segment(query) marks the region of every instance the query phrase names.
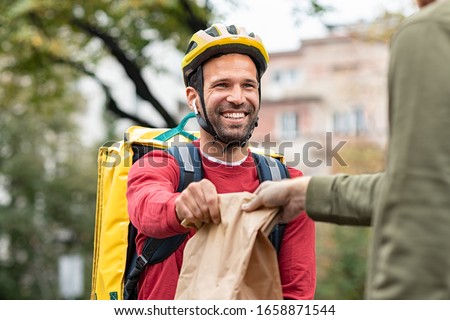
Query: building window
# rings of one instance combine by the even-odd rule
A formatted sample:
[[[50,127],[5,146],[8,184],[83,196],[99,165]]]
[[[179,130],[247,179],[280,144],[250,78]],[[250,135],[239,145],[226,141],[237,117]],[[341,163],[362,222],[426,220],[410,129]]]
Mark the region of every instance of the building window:
[[[279,126],[280,130],[279,130],[281,138],[284,139],[292,139],[297,137],[299,131],[298,124],[298,117],[296,112],[283,112],[280,117]]]
[[[346,134],[345,121],[344,117],[346,115],[339,112],[334,112],[333,117],[333,129],[334,133],[339,134]]]
[[[297,85],[298,85],[301,77],[301,72],[297,69],[289,68],[291,69],[282,69],[274,71],[272,77],[272,83],[276,85],[290,86]]]
[[[333,129],[335,133],[340,134],[358,136],[362,135],[367,132],[367,129],[365,119],[364,111],[363,107],[359,106],[352,111],[342,112],[335,112],[333,115]]]
[[[367,130],[365,119],[364,111],[362,107],[358,107],[354,110],[356,125],[355,124],[356,130],[356,135],[359,136],[365,134]]]

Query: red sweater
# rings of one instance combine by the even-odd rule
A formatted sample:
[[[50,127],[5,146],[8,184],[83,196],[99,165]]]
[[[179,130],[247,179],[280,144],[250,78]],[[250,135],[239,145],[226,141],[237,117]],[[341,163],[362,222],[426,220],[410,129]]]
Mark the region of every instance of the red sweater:
[[[163,151],[153,151],[144,156],[129,169],[127,196],[130,219],[138,231],[136,242],[138,252],[140,253],[147,237],[156,237],[161,238],[187,232],[178,220],[175,213],[175,199],[180,195],[176,192],[179,182],[179,172],[178,165],[175,159]],[[284,299],[313,299],[316,285],[315,242],[315,224],[304,212],[294,220],[287,224],[278,257]],[[185,244],[196,231],[192,230],[185,241],[172,255],[162,262],[154,265],[148,266],[140,278],[138,299],[163,300],[174,300],[178,278],[181,268]],[[220,165],[202,157],[204,178],[209,179],[216,187],[218,193],[226,193],[247,191],[252,193],[260,184],[253,159],[250,155],[240,166]],[[293,168],[289,168],[290,177],[296,177],[302,175],[300,171]]]

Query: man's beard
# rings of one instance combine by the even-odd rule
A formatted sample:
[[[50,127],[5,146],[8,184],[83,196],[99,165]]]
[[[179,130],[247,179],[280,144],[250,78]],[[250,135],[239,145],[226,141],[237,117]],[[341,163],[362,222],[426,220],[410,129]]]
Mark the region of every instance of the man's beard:
[[[248,140],[254,128],[255,124],[257,120],[258,113],[253,106],[249,104],[246,104],[239,107],[228,107],[223,105],[219,106],[213,110],[208,112],[208,118],[217,135],[219,141],[224,143],[229,146],[240,146]],[[232,110],[236,112],[244,112],[246,116],[246,121],[245,123],[233,125],[233,124],[225,126],[221,121],[225,121],[221,115],[221,113],[226,110]]]

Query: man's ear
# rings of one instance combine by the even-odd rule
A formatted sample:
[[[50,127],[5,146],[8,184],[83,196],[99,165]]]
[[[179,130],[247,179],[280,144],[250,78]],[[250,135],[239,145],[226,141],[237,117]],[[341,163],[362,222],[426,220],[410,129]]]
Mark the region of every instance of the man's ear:
[[[198,95],[196,90],[192,87],[187,87],[186,90],[186,94],[187,102],[191,111],[198,112],[195,110],[197,107],[197,111],[199,106],[198,103]],[[195,103],[196,105],[197,103],[196,108],[195,107]]]

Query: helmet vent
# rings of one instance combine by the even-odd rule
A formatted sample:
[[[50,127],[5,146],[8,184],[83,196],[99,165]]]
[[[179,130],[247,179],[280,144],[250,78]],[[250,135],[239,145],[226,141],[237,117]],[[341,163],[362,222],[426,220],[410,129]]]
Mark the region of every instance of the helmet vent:
[[[209,28],[204,31],[209,35],[213,37],[218,37],[220,36],[219,32],[215,26],[213,26]]]
[[[186,54],[190,52],[198,46],[198,45],[195,41],[191,41],[189,44],[189,45],[186,51]]]
[[[233,25],[229,25],[231,26],[227,26],[227,30],[230,34],[237,35],[238,33],[236,27]]]

